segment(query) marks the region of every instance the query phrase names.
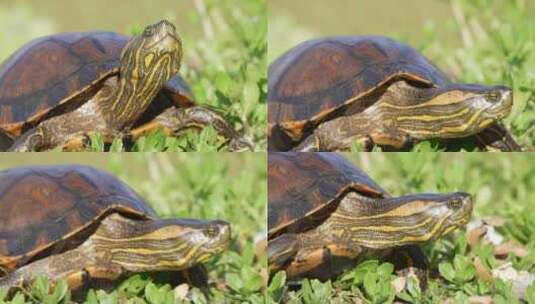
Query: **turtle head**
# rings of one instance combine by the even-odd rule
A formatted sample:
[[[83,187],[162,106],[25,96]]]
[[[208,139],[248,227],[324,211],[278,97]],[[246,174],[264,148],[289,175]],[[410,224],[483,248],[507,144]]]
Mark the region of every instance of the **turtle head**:
[[[174,219],[142,221],[129,219],[121,216],[113,215],[106,219],[94,238],[92,245],[98,250],[97,254],[121,266],[125,269],[132,272],[167,271],[175,271],[185,269],[203,262],[225,250],[230,242],[230,225],[226,222],[218,220],[210,221],[191,219]]]
[[[470,220],[473,209],[473,200],[470,194],[462,192],[456,192],[448,194],[422,194],[414,196],[419,207],[414,210],[421,213],[422,218],[426,219],[430,225],[426,226],[425,233],[421,234],[423,241],[433,240],[438,238],[466,225]]]
[[[147,26],[141,34],[131,39],[124,48],[121,57],[121,65],[120,72],[122,78],[139,83],[137,87],[143,87],[145,91],[150,92],[152,87],[160,87],[179,71],[182,57],[182,42],[173,24],[165,20],[163,20],[154,24]]]
[[[164,220],[162,228],[165,231],[164,236],[159,242],[163,244],[172,244],[167,252],[161,248],[154,251],[154,262],[147,266],[153,271],[156,270],[178,270],[191,267],[197,264],[204,262],[214,256],[224,251],[229,245],[231,236],[230,225],[226,222],[218,220],[212,221],[205,221],[189,219],[179,219],[177,220]]]
[[[398,198],[401,202],[397,208],[400,218],[407,225],[405,229],[396,241],[400,245],[415,243],[420,243],[434,240],[467,224],[471,217],[473,207],[473,203],[471,195],[463,192],[457,192],[446,194],[426,194],[410,195]]]
[[[451,86],[448,90],[443,93],[448,100],[448,96],[452,104],[458,104],[459,110],[463,109],[469,109],[463,123],[467,126],[472,124],[474,128],[485,128],[494,122],[506,117],[511,111],[513,104],[513,97],[512,90],[505,86],[486,86],[475,84],[456,84]]]
[[[338,221],[343,220],[348,221],[344,224],[349,230],[354,242],[358,243],[365,247],[377,249],[382,249],[412,244],[419,244],[434,240],[467,224],[470,219],[473,207],[472,195],[462,192],[445,194],[424,194],[410,195],[394,198],[384,198],[366,202],[361,198],[357,201],[365,203],[365,208],[359,208],[351,207],[351,211],[341,217],[336,217]],[[358,209],[358,214],[353,213]],[[352,204],[354,207],[358,202]]]
[[[513,95],[511,89],[504,86],[487,86],[472,84],[452,84],[443,88],[430,90],[426,101],[417,104],[392,107],[393,111],[390,116],[395,118],[398,127],[416,139],[441,138],[459,138],[477,134],[499,120],[507,116],[511,111],[513,103]]]
[[[187,240],[191,247],[198,247],[197,253],[193,255],[195,258],[197,263],[203,262],[209,259],[209,258],[222,252],[229,246],[231,234],[231,229],[229,223],[219,220],[211,221],[200,226],[195,229]]]

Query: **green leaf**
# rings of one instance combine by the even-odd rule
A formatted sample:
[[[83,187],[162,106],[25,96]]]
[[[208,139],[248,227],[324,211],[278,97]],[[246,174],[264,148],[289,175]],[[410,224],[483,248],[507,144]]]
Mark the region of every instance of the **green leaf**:
[[[422,291],[420,287],[420,282],[417,277],[413,276],[408,277],[407,286],[407,290],[413,299],[420,300],[422,297]]]
[[[150,304],[174,304],[174,295],[169,285],[165,285],[161,287],[156,286],[154,283],[150,282],[145,286],[145,297]]]
[[[103,152],[105,147],[103,137],[100,133],[95,132],[91,132],[88,137],[89,137],[90,143],[89,151],[96,152]]]
[[[359,285],[363,284],[365,275],[369,272],[376,271],[378,267],[379,264],[377,260],[366,260],[358,265],[354,270],[353,273],[353,282],[355,285]]]
[[[444,262],[439,264],[439,271],[442,277],[451,282],[455,282],[455,271],[453,267],[450,263]]]
[[[381,278],[388,278],[393,274],[394,270],[394,265],[390,263],[382,263],[377,269],[378,276]]]
[[[24,295],[21,293],[17,293],[11,301],[11,304],[26,304],[26,301]]]
[[[253,269],[249,267],[246,267],[242,268],[241,273],[242,281],[244,282],[243,287],[244,288],[243,292],[248,293],[252,293],[258,291],[262,288],[263,284],[263,281],[261,276],[258,272]]]
[[[109,149],[109,152],[122,152],[124,149],[123,144],[123,140],[120,138],[115,138],[112,142],[112,143]]]
[[[279,271],[272,278],[267,290],[268,296],[276,303],[280,302],[282,298],[286,281],[286,272],[284,271]]]
[[[140,274],[137,274],[130,277],[126,280],[121,283],[118,289],[127,294],[128,295],[132,296],[139,295],[141,291],[145,289],[145,288],[149,282],[143,278]]]
[[[240,276],[238,274],[234,273],[230,273],[226,275],[226,281],[230,288],[231,288],[235,291],[240,292],[243,287],[243,283]]]
[[[459,255],[456,255],[454,259],[454,265],[456,274],[455,275],[456,280],[460,283],[464,283],[469,281],[473,279],[475,275],[476,270],[474,265],[471,262],[468,257],[463,256]]]

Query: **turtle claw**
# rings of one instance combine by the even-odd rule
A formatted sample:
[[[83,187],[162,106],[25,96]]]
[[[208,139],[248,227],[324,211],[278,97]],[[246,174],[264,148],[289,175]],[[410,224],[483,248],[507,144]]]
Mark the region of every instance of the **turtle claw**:
[[[238,137],[230,140],[228,147],[229,151],[234,152],[240,152],[248,150],[250,151],[254,151],[254,146],[253,142],[249,139],[245,137]]]
[[[7,151],[10,152],[27,152],[38,151],[43,144],[43,133],[39,130],[35,129],[27,132],[23,136],[16,140],[13,144]]]

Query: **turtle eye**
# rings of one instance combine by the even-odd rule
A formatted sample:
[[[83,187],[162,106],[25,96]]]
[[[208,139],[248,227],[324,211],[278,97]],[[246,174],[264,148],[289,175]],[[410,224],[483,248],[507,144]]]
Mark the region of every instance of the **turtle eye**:
[[[457,199],[455,199],[448,202],[448,207],[451,209],[456,210],[460,208],[461,208],[462,204],[461,200]]]
[[[487,100],[491,102],[496,102],[500,100],[500,94],[497,92],[491,92],[487,94]]]
[[[144,30],[143,35],[143,36],[148,37],[152,35],[153,35],[154,31],[153,27],[148,27]]]
[[[203,230],[204,235],[208,238],[212,238],[217,236],[218,232],[218,229],[215,227],[211,226],[206,228]]]

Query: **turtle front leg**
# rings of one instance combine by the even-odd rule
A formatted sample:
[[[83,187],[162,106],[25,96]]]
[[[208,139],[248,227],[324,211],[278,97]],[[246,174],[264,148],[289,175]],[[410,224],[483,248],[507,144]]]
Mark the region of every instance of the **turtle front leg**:
[[[101,261],[96,262],[90,255],[86,253],[87,248],[83,246],[57,255],[53,255],[33,262],[20,268],[0,279],[0,287],[6,287],[9,289],[18,288],[26,286],[34,281],[38,275],[45,275],[52,283],[62,279],[66,281],[68,285],[71,289],[75,290],[83,286],[90,280],[96,279],[111,280],[118,278],[124,273],[124,269],[118,265]]]
[[[305,235],[285,234],[269,242],[268,247],[268,261],[270,273],[273,274],[278,270],[285,269],[289,279],[297,279],[305,277],[313,277],[322,280],[326,280],[331,278],[354,265],[358,256],[363,252],[361,246],[353,246],[341,240],[336,240],[326,241],[326,237],[313,232],[309,235]]]
[[[34,128],[29,130],[16,140],[9,150],[16,152],[41,151],[51,149],[60,146],[64,146],[68,150],[79,150],[87,143],[90,133],[101,133],[108,142],[112,138],[121,134],[107,125],[103,118],[94,108],[94,104],[90,101],[75,111],[62,115],[51,118],[42,122]]]
[[[38,151],[43,149],[50,143],[51,146],[52,140],[46,137],[48,133],[45,128],[41,127],[37,127],[30,130],[25,133],[14,142],[12,146],[7,150],[10,152],[27,152]]]
[[[396,247],[386,255],[385,260],[393,264],[395,268],[396,274],[405,277],[414,276],[418,278],[422,290],[427,290],[427,282],[429,265],[427,258],[421,248],[416,245],[406,245],[404,246]]]
[[[357,257],[362,253],[362,249],[358,246],[348,246],[342,243],[329,243],[322,246],[312,247],[304,247],[300,248],[296,255],[286,269],[287,274],[289,279],[298,279],[306,277],[316,278],[323,281],[330,279],[355,266],[357,262]]]
[[[298,251],[298,239],[297,235],[293,234],[286,234],[276,238],[268,243],[268,264],[270,273],[274,273],[282,269],[294,258]]]
[[[499,123],[495,123],[481,132],[475,135],[476,142],[479,148],[491,151],[514,152],[521,152],[522,148],[514,139],[510,133],[503,125]]]
[[[302,152],[325,151],[340,151],[349,150],[353,143],[357,143],[367,151],[371,151],[375,145],[386,146],[396,149],[402,149],[411,144],[412,140],[408,135],[397,131],[395,127],[390,126],[383,121],[378,124],[373,123],[373,120],[367,118],[363,115],[355,115],[353,116],[341,117],[321,124],[306,138],[296,147],[292,150]]]
[[[229,149],[232,151],[253,150],[254,146],[250,141],[240,136],[221,116],[210,110],[199,106],[185,108],[173,107],[169,108],[150,122],[137,128],[133,129],[130,133],[133,139],[139,138],[140,136],[144,135],[157,128],[162,128],[167,135],[172,135],[184,130],[192,128],[201,129],[210,125],[214,128],[219,135],[229,140]]]
[[[89,134],[94,131],[81,131],[68,133],[53,131],[44,126],[39,126],[27,132],[21,137],[17,139],[8,151],[13,152],[24,152],[41,151],[55,148],[56,147],[62,147],[64,151],[81,151],[86,147],[89,142]],[[109,135],[107,132],[103,132],[106,138],[113,138],[113,135]]]

